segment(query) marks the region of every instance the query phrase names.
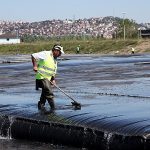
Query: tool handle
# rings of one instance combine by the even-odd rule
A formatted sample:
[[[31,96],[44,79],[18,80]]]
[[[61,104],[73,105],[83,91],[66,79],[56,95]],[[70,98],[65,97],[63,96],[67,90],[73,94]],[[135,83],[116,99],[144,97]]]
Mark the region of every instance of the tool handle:
[[[75,98],[73,98],[65,92],[59,87],[55,84],[54,85],[51,81],[49,82],[53,85],[63,93],[72,100],[77,104],[80,104],[78,102],[73,99]],[[42,75],[39,71],[36,72],[40,73]]]
[[[52,84],[63,93],[75,102],[77,103],[72,97],[65,92],[59,87],[55,84],[53,84],[50,80],[51,85]]]

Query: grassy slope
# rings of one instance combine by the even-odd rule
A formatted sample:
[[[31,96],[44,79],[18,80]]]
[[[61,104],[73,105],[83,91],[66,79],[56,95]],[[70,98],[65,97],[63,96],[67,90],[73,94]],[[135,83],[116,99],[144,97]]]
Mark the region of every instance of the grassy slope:
[[[77,40],[59,41],[59,43],[61,43],[64,48],[64,51],[69,54],[73,54],[76,53],[76,48],[79,44],[80,46],[80,53],[85,54],[98,54],[96,53],[103,54],[117,54],[115,53],[123,54],[127,54],[131,53],[131,47],[133,47],[135,48],[135,52],[139,53],[142,52],[150,52],[150,40],[134,40],[128,39],[126,40],[83,40]],[[31,54],[31,53],[40,51],[45,49],[46,50],[50,50],[54,44],[58,43],[54,41],[50,41],[48,42],[42,42],[26,43],[7,45],[0,45],[0,54]]]

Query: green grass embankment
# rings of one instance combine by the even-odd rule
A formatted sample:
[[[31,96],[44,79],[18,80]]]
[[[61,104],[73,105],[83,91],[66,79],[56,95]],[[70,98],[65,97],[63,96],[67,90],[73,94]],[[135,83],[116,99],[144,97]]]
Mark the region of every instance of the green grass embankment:
[[[129,39],[125,40],[104,40],[98,39],[100,40],[68,40],[58,41],[60,42],[55,41],[43,42],[25,43],[18,44],[4,45],[0,45],[0,54],[6,55],[7,54],[29,54],[43,50],[50,50],[54,44],[58,43],[62,43],[61,44],[64,48],[65,53],[70,54],[75,54],[76,52],[76,48],[79,44],[80,46],[80,53],[83,54],[117,54],[115,53],[123,54],[127,54],[131,52],[131,48],[133,47],[136,48],[137,46],[137,51],[138,53],[143,52],[150,52],[150,48],[148,45],[144,50],[144,42],[146,42],[148,44],[150,40],[133,40]],[[141,47],[139,46],[142,45]]]

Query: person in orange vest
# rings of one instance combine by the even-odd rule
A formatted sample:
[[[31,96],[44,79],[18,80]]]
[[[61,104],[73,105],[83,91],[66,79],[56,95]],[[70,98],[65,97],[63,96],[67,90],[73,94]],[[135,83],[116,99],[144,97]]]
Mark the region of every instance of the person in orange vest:
[[[38,103],[38,109],[44,109],[45,107],[44,108],[46,101],[47,100],[49,104],[51,109],[55,109],[54,99],[54,95],[52,91],[52,85],[55,84],[55,77],[57,69],[57,58],[63,54],[64,54],[63,47],[59,45],[54,45],[52,49],[53,50],[47,51],[42,51],[37,53],[33,53],[31,56],[33,67],[33,69],[36,73],[36,90],[38,90],[38,88],[42,88],[42,90],[39,102]]]

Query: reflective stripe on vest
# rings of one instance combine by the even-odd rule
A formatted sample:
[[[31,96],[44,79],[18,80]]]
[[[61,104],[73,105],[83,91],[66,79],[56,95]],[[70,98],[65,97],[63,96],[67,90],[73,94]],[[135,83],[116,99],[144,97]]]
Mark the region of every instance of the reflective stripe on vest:
[[[46,59],[44,60],[40,60],[38,63],[38,71],[36,75],[36,79],[45,79],[45,78],[49,80],[50,80],[52,76],[55,76],[57,68],[57,63],[54,59],[53,56],[50,55],[50,53],[46,53]]]
[[[49,68],[45,66],[42,66],[40,67],[46,70],[53,71],[55,72],[55,69]]]

